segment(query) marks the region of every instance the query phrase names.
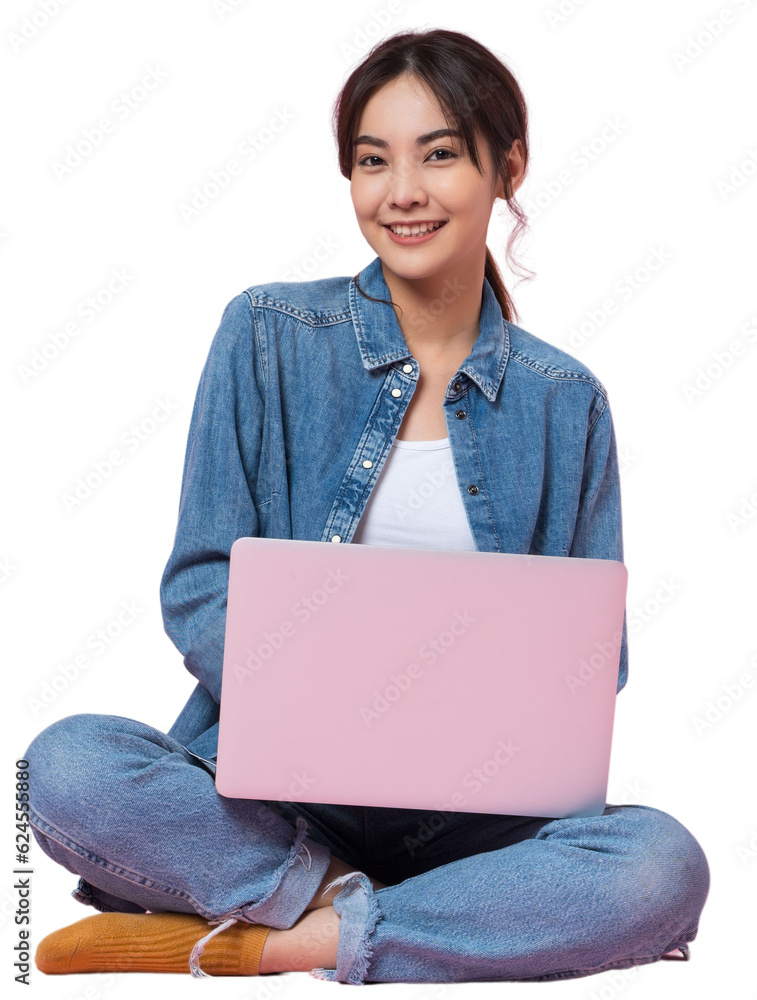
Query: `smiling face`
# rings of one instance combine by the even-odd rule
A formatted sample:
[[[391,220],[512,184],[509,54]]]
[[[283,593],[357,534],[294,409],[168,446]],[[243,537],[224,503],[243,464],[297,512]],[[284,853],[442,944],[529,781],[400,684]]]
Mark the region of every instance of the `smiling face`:
[[[450,135],[439,104],[424,81],[406,74],[387,83],[372,95],[363,109],[354,150],[351,195],[358,223],[366,240],[387,267],[398,276],[409,279],[428,277],[479,259],[482,272],[487,232],[495,197],[504,197],[503,181],[494,173],[487,143],[477,136],[477,148],[483,173],[475,167],[465,151],[461,137]],[[391,234],[388,222],[444,222],[434,234],[404,240]]]

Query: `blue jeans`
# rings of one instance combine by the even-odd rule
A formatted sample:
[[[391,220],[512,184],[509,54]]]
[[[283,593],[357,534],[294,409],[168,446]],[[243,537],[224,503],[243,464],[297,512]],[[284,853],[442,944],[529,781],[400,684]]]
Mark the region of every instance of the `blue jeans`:
[[[558,819],[235,799],[216,793],[213,761],[204,761],[172,737],[144,723],[112,714],[75,714],[54,722],[35,737],[25,754],[30,764],[30,817],[36,839],[46,854],[81,878],[73,897],[103,912],[175,911],[199,914],[216,926],[203,941],[236,920],[289,929],[306,909],[321,884],[333,854],[353,867],[332,905],[340,916],[337,969],[311,969],[313,977],[355,984],[367,982],[435,982],[566,979],[653,962],[694,939],[709,887],[709,866],[696,838],[671,815],[646,805],[608,805],[600,817]],[[388,884],[375,892],[368,876]]]

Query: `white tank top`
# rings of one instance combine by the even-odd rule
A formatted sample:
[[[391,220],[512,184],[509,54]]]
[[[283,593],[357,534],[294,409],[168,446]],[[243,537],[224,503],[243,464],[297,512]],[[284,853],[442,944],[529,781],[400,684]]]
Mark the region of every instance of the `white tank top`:
[[[431,441],[411,441],[395,440],[366,506],[353,539],[354,543],[432,548],[476,550],[476,545],[468,523],[456,478],[449,438]]]

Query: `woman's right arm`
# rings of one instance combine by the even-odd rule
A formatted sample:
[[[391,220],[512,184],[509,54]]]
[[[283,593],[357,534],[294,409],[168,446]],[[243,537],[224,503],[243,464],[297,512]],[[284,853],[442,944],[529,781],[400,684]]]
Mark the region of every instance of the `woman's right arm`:
[[[160,600],[165,631],[184,657],[184,666],[220,704],[230,550],[237,537],[258,535],[258,521],[254,500],[261,450],[264,390],[263,355],[259,345],[250,295],[243,291],[227,304],[202,371],[192,413],[183,470],[178,520],[173,547],[160,583]]]

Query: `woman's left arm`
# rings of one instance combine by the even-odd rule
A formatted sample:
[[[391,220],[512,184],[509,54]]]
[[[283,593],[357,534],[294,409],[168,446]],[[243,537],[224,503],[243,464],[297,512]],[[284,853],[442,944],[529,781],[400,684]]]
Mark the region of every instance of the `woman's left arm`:
[[[613,421],[607,397],[603,395],[602,409],[588,432],[578,514],[569,556],[611,559],[623,562],[622,522],[619,470]],[[617,693],[626,685],[628,672],[627,625],[624,611],[618,678]]]

